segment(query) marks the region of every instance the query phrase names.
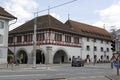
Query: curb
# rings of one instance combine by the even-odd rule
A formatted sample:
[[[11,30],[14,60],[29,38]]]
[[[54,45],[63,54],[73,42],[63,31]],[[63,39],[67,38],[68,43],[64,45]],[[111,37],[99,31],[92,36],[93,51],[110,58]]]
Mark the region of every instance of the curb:
[[[112,79],[108,76],[106,75],[104,76],[110,80],[114,80]]]
[[[112,69],[110,68],[102,67],[90,66],[83,66],[86,68],[98,69]]]

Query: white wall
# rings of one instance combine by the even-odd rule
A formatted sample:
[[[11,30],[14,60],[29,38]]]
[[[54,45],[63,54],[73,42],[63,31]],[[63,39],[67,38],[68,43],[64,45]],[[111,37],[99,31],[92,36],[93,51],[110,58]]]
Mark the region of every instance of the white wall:
[[[7,58],[8,44],[8,33],[9,29],[8,24],[8,20],[2,19],[2,20],[4,23],[4,28],[2,29],[0,29],[0,34],[4,35],[3,36],[3,42],[4,43],[0,44],[0,53],[1,51],[0,56],[0,64],[7,63]],[[1,19],[0,18],[0,20],[1,20]]]

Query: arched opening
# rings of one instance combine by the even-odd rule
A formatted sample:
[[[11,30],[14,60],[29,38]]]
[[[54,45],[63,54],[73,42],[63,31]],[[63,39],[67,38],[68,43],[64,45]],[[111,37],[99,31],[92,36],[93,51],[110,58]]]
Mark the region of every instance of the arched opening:
[[[17,58],[21,64],[27,64],[28,58],[27,54],[24,50],[20,50],[17,55]]]
[[[8,50],[7,61],[9,63],[10,63],[10,59],[14,60],[14,54],[9,48]]]
[[[68,57],[66,53],[64,52],[66,51],[60,50],[56,52],[53,59],[53,63],[67,63],[68,61]]]
[[[41,64],[39,63],[44,64],[45,62],[45,57],[44,53],[40,50],[37,50],[36,53],[36,64]]]

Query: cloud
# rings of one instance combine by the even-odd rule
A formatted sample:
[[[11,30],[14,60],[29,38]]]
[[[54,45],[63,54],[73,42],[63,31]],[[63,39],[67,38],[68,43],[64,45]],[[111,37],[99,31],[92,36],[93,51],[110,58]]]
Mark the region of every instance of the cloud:
[[[38,8],[38,4],[39,3],[35,2],[35,0],[11,0],[4,2],[3,5],[6,10],[12,14],[18,18],[16,19],[18,19],[16,24],[15,25],[11,25],[11,27],[14,27],[12,26],[16,27],[20,25],[28,20],[33,18],[34,17],[34,13],[37,9]],[[13,29],[13,28],[10,28],[10,30]]]
[[[50,15],[51,15],[59,20],[60,20],[60,15],[55,13],[50,13]]]
[[[117,29],[119,28],[120,24],[120,1],[118,2],[113,4],[107,8],[102,10],[99,10],[98,12],[100,16],[101,20],[95,23],[94,25],[99,26],[105,24],[107,28],[107,30],[110,30],[110,26],[114,26],[115,25]]]

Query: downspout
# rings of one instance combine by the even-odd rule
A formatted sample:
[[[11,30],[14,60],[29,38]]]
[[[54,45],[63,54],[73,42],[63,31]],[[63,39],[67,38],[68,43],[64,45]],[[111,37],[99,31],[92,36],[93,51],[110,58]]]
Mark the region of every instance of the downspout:
[[[14,55],[13,53],[14,57],[14,61],[16,61],[15,49],[15,34],[14,37],[14,47],[13,45],[14,49]],[[17,21],[17,19],[14,19],[16,20],[12,23],[8,25],[8,28],[12,25],[16,23]],[[8,37],[9,35],[9,30],[8,32]],[[9,43],[8,42],[8,44],[9,44]]]

